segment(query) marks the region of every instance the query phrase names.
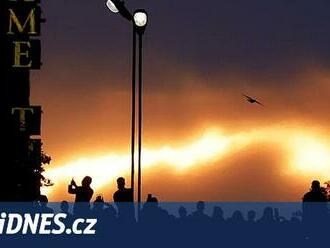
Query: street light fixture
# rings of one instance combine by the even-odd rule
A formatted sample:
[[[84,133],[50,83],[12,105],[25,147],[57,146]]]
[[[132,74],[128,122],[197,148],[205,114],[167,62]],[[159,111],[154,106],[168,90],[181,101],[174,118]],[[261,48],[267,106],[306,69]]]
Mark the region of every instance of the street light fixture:
[[[123,1],[119,0],[107,0],[106,4],[109,9],[113,12],[116,13],[120,13],[123,17],[129,21],[132,21],[133,17],[132,15],[126,7]]]
[[[148,21],[148,16],[145,10],[143,9],[138,9],[140,10],[136,10],[133,17],[134,17],[134,21],[136,26],[142,28],[140,27],[144,27],[144,30],[146,26]]]
[[[117,13],[119,12],[118,8],[116,6],[113,1],[109,0],[106,2],[107,7],[112,11],[112,12]]]
[[[135,132],[136,94],[136,33],[139,37],[139,48],[138,52],[139,56],[138,60],[139,62],[138,73],[139,71],[138,86],[139,99],[138,112],[138,206],[140,211],[141,197],[141,164],[142,142],[142,112],[143,82],[143,78],[142,74],[143,68],[143,58],[142,54],[143,42],[142,37],[145,31],[148,21],[148,16],[147,12],[143,9],[139,9],[135,11],[133,15],[129,12],[122,0],[107,0],[106,5],[112,12],[117,13],[119,12],[124,18],[132,22],[133,26],[133,35],[132,74],[132,103],[131,110],[132,108],[131,119],[132,123],[131,124],[131,186],[133,194],[133,200],[134,198],[134,165],[135,155],[134,157],[135,149]]]

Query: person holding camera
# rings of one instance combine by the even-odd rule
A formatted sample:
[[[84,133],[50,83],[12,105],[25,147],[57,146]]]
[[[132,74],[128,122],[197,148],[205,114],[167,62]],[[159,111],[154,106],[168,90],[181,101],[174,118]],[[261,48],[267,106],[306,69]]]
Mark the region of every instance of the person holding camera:
[[[68,193],[70,194],[74,194],[75,196],[74,214],[76,214],[81,211],[86,212],[84,211],[89,211],[90,207],[89,203],[92,198],[94,192],[90,185],[91,185],[92,181],[92,177],[86,176],[82,181],[81,186],[77,186],[76,182],[72,179],[70,184],[68,187]]]

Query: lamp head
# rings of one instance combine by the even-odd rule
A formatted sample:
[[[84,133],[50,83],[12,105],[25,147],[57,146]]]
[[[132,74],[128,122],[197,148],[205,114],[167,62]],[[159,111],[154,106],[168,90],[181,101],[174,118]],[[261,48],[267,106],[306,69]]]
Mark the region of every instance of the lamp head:
[[[126,19],[130,21],[132,21],[133,17],[132,15],[125,6],[124,2],[120,0],[107,0],[106,4],[109,9],[113,12],[115,13],[119,13]]]
[[[119,11],[115,4],[112,0],[107,0],[106,4],[109,9],[114,13],[118,13]]]
[[[148,16],[147,12],[143,9],[139,9],[135,11],[133,16],[134,24],[139,34],[143,34],[147,25],[148,21]]]

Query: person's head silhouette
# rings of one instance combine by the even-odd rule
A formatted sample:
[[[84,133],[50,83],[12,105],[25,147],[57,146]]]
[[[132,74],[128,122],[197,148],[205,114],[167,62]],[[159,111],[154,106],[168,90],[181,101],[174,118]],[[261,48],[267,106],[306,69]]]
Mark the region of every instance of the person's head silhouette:
[[[202,201],[198,201],[197,204],[197,209],[199,212],[203,212],[205,208],[205,203]]]
[[[248,211],[248,221],[250,222],[254,222],[256,217],[256,211],[252,210]]]
[[[47,196],[43,195],[41,195],[39,199],[40,204],[42,207],[46,207],[48,203],[48,199]]]
[[[311,188],[313,191],[319,191],[321,187],[320,186],[320,182],[318,180],[314,180],[312,183]]]
[[[67,201],[62,201],[60,205],[60,208],[62,212],[67,213],[69,210],[69,205]]]
[[[218,206],[215,206],[213,209],[213,213],[212,217],[215,218],[223,218],[223,213],[224,215],[222,208]]]
[[[103,208],[105,204],[104,200],[102,196],[97,196],[94,202],[93,206],[95,210],[103,210]]]
[[[153,194],[148,194],[148,195],[145,205],[147,208],[158,207],[158,199],[155,197],[151,195]]]
[[[274,212],[272,208],[270,207],[266,207],[263,212],[263,214],[262,218],[265,220],[271,221],[274,220]]]
[[[178,210],[178,211],[180,218],[184,218],[187,217],[187,211],[185,207],[181,206]]]
[[[117,186],[119,190],[123,190],[125,187],[125,179],[123,177],[119,177],[117,180]]]
[[[92,178],[88,176],[86,176],[82,181],[82,186],[85,187],[89,187],[90,186],[92,182]]]
[[[94,202],[95,203],[104,203],[104,200],[102,196],[100,195],[98,196],[97,196]]]
[[[150,201],[150,205],[153,207],[158,207],[158,199],[155,197],[151,197]]]
[[[237,223],[242,222],[244,222],[244,218],[242,212],[238,210],[237,210],[233,212],[231,219],[232,221]]]

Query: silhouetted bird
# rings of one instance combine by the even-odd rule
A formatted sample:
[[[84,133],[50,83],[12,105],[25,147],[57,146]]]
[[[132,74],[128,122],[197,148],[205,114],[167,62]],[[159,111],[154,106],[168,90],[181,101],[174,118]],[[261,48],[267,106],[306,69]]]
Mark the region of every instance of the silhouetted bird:
[[[247,95],[243,94],[242,94],[246,99],[249,103],[254,104],[254,103],[258,104],[262,106],[265,106],[255,98],[253,98]]]

